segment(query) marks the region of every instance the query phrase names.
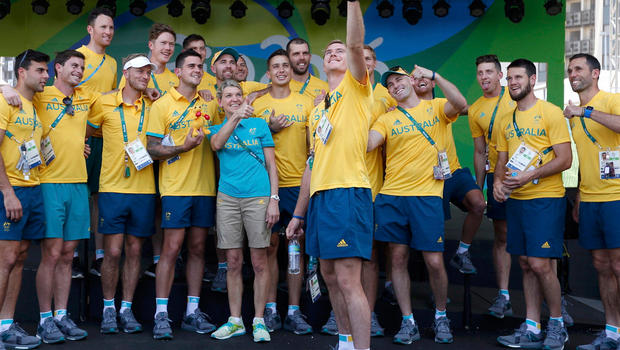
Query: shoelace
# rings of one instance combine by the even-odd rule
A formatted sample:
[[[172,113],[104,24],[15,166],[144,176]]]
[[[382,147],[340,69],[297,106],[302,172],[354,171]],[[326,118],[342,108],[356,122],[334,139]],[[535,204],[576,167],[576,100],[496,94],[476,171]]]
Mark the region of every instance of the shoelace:
[[[128,322],[136,322],[137,324],[137,321],[134,316],[130,309],[122,314],[126,316],[123,316],[126,318]]]
[[[446,318],[442,318],[437,321],[437,327],[439,331],[450,331],[450,320]]]
[[[560,340],[562,336],[562,327],[560,326],[549,325],[547,329],[547,337],[551,337],[549,338]]]
[[[199,310],[196,310],[195,313],[197,317],[197,319],[201,321],[205,321],[212,322],[212,321],[211,317],[207,314]]]

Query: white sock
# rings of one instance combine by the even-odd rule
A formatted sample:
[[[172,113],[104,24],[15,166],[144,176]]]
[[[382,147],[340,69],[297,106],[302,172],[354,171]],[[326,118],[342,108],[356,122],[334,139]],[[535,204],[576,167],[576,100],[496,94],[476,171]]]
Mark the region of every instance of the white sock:
[[[104,256],[104,250],[102,249],[97,249],[96,252],[96,260],[102,259]]]
[[[352,335],[348,334],[339,334],[339,338],[338,347],[339,350],[355,350]]]
[[[54,314],[54,318],[59,321],[62,320],[63,317],[67,315],[67,310],[65,309],[58,309],[60,310],[55,310]]]
[[[165,312],[167,313],[168,298],[156,298],[156,313],[154,314],[157,314],[161,312]]]
[[[270,302],[266,303],[266,308],[273,310],[271,311],[275,313],[277,309],[276,306],[278,305],[274,302]]]
[[[500,289],[499,292],[499,294],[503,296],[509,301],[510,299],[509,291],[506,289]]]
[[[229,321],[235,324],[239,325],[243,325],[243,322],[241,317],[236,317],[230,316],[229,319]]]
[[[187,299],[186,315],[188,315],[193,314],[196,309],[198,309],[200,297],[192,296],[188,296]]]
[[[528,330],[535,334],[540,334],[541,332],[541,324],[535,321],[528,319],[526,319],[527,330]]]
[[[464,243],[463,241],[460,241],[459,246],[456,253],[458,254],[462,254],[468,251],[471,245],[471,244]]]
[[[261,318],[257,317],[254,317],[253,320],[253,325],[259,323],[264,324],[265,322],[264,323],[264,318],[260,317]]]
[[[605,330],[606,334],[606,336],[613,339],[617,341],[620,339],[620,330],[618,326],[614,326],[609,324],[606,324]]]
[[[132,306],[132,302],[126,301],[123,300],[121,304],[121,308],[120,308],[119,312],[122,313],[126,310],[128,309],[130,310]]]
[[[111,308],[115,310],[116,312],[115,305],[115,300],[113,299],[103,299],[103,311],[105,312],[106,309]]]
[[[447,317],[446,312],[446,310],[440,310],[436,309],[435,316],[435,318],[436,320],[442,317]]]
[[[78,251],[76,248],[74,251],[73,257],[75,258],[79,256]]]
[[[295,312],[296,311],[300,309],[298,305],[289,305],[287,315],[289,316],[293,316]]]
[[[48,319],[53,317],[53,314],[51,310],[50,311],[42,312],[40,312],[40,325],[43,325],[44,321]]]
[[[403,320],[407,320],[411,322],[412,325],[415,325],[415,321],[413,315],[414,314],[409,314],[411,315],[403,316],[402,315]]]
[[[160,259],[160,255],[154,255],[153,258],[153,264],[157,264],[158,263]]]
[[[0,320],[0,332],[3,332],[9,329],[11,325],[14,322],[13,319],[4,319]]]

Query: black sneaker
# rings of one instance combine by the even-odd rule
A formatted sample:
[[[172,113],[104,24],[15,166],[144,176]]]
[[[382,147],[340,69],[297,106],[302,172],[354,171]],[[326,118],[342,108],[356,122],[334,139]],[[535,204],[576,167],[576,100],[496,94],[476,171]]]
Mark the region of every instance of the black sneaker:
[[[153,263],[145,270],[144,274],[147,276],[154,278],[156,277],[156,271],[157,263]]]
[[[101,267],[103,260],[103,258],[99,258],[94,260],[91,266],[90,273],[91,274],[96,276],[101,277]]]
[[[79,257],[74,257],[72,263],[72,279],[80,279],[84,278],[84,274],[81,267]]]

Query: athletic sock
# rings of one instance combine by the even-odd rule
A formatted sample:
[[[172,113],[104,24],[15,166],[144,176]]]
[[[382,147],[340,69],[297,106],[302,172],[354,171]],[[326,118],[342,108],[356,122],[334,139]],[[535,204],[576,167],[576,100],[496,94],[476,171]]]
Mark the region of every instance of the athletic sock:
[[[559,317],[550,317],[550,320],[554,320],[560,322],[560,323],[563,327],[564,325],[563,317],[561,316]]]
[[[296,311],[300,309],[298,305],[289,305],[288,308],[288,316],[293,316],[295,312]]]
[[[263,325],[265,324],[264,319],[263,317],[254,317],[253,320],[252,324],[254,325],[259,324],[263,324]]]
[[[274,302],[270,302],[266,303],[266,308],[272,309],[270,310],[274,313],[276,313],[277,312],[276,303]]]
[[[413,315],[414,314],[409,314],[411,315],[403,316],[402,315],[403,320],[408,320],[413,325],[415,325],[415,321]]]
[[[8,330],[13,323],[14,322],[13,319],[3,319],[1,320],[0,321],[0,332],[4,332],[4,331]]]
[[[436,320],[442,317],[446,317],[446,310],[442,310],[436,309],[435,314],[435,320]]]
[[[50,310],[51,311],[41,312],[40,315],[40,324],[43,325],[44,321],[48,319],[53,317],[52,311]]]
[[[527,330],[530,331],[535,334],[540,334],[541,332],[541,324],[535,321],[530,319],[526,319]]]
[[[620,330],[618,326],[614,326],[609,324],[606,324],[605,330],[606,336],[613,339],[617,341],[620,339]]]
[[[65,309],[58,309],[60,310],[55,310],[54,314],[54,318],[59,321],[61,321],[63,317],[67,315],[67,310]]]
[[[75,258],[79,256],[78,251],[79,250],[75,249],[73,255],[74,259]]]
[[[130,310],[132,306],[132,302],[123,300],[121,303],[121,307],[119,312],[122,314],[125,310],[129,309]]]
[[[459,246],[456,253],[458,254],[462,254],[468,251],[471,245],[471,244],[464,243],[463,241],[460,241]]]
[[[339,334],[338,350],[354,350],[354,345],[352,335],[348,334]]]
[[[227,270],[227,262],[222,262],[224,263],[218,263],[218,269],[223,269]]]
[[[115,299],[103,299],[103,311],[105,312],[106,309],[111,308],[115,310],[116,312],[115,305]]]
[[[168,304],[168,298],[156,298],[156,311],[155,315],[156,315],[161,312],[168,312],[167,308]]]
[[[160,259],[160,255],[154,255],[153,258],[153,264],[157,264],[158,263]]]
[[[198,309],[200,298],[201,297],[192,296],[188,296],[187,299],[186,316],[193,314],[196,309]]]
[[[500,289],[499,292],[499,294],[503,296],[509,301],[510,299],[509,291],[506,289]]]
[[[243,325],[243,322],[241,317],[231,317],[233,316],[229,317],[229,321],[233,321],[231,322],[237,325]]]
[[[104,249],[96,249],[96,260],[102,259],[104,256]]]

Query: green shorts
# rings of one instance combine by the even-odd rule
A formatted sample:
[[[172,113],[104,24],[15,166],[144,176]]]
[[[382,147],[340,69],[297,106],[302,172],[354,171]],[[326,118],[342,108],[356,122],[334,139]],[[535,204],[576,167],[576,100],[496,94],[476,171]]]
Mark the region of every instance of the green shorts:
[[[85,239],[90,238],[90,217],[87,185],[83,183],[46,183],[41,184],[46,222],[45,238],[61,238],[66,241]]]

